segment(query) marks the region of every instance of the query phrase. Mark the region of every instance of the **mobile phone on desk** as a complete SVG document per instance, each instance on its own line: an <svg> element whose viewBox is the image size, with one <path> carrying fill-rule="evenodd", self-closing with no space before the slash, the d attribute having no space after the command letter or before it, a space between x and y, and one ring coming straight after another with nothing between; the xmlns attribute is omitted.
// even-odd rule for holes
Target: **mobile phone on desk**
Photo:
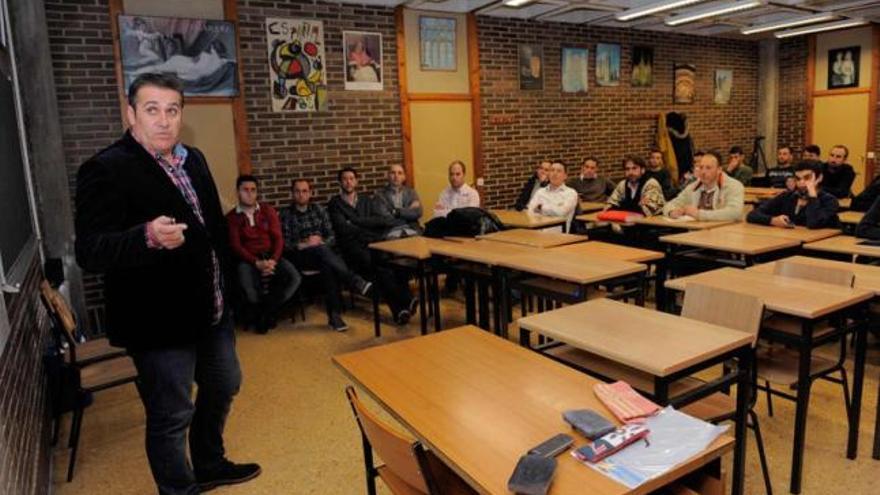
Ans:
<svg viewBox="0 0 880 495"><path fill-rule="evenodd" d="M535 447L529 450L528 454L541 456L542 457L553 457L566 450L573 444L573 438L569 435L562 433L560 433L543 442Z"/></svg>

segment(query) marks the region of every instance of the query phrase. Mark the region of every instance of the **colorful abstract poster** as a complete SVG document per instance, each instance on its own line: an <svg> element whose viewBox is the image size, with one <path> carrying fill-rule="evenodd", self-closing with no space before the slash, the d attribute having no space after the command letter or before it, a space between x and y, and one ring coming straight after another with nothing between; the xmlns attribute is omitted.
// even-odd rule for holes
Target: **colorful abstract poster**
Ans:
<svg viewBox="0 0 880 495"><path fill-rule="evenodd" d="M266 18L268 59L272 108L273 112L310 112L327 110L327 85L326 80L324 32L322 21L302 19Z"/></svg>

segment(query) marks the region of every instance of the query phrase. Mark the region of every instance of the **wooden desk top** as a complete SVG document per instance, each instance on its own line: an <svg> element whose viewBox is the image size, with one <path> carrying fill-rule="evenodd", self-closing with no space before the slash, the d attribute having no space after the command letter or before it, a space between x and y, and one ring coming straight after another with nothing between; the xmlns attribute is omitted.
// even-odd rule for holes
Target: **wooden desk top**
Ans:
<svg viewBox="0 0 880 495"><path fill-rule="evenodd" d="M691 230L701 230L710 229L735 223L734 221L677 221L662 215L657 216L647 217L634 220L634 224L658 227L669 228L677 228Z"/></svg>
<svg viewBox="0 0 880 495"><path fill-rule="evenodd" d="M659 377L663 377L738 348L750 345L753 339L748 333L608 299L601 298L518 319L519 326L563 342L577 348Z"/></svg>
<svg viewBox="0 0 880 495"><path fill-rule="evenodd" d="M880 257L880 246L870 246L858 244L866 239L841 235L822 240L815 242L804 244L804 249L853 255L872 257Z"/></svg>
<svg viewBox="0 0 880 495"><path fill-rule="evenodd" d="M586 213L597 211L601 211L604 208L606 203L600 202L581 201L580 204L581 212Z"/></svg>
<svg viewBox="0 0 880 495"><path fill-rule="evenodd" d="M841 234L841 230L828 228L820 229L807 229L806 227L782 228L743 222L722 227L717 230L722 231L738 232L746 234L769 236L797 240L801 242L811 242Z"/></svg>
<svg viewBox="0 0 880 495"><path fill-rule="evenodd" d="M477 238L490 241L508 243L532 247L545 248L586 241L588 237L581 235L576 235L557 232L549 232L524 229L512 229L479 236Z"/></svg>
<svg viewBox="0 0 880 495"><path fill-rule="evenodd" d="M838 198L839 208L842 209L848 209L852 206L851 205L852 198L840 198L839 200Z"/></svg>
<svg viewBox="0 0 880 495"><path fill-rule="evenodd" d="M748 234L741 232L726 230L726 226L721 228L667 235L659 238L661 242L694 247L748 255L757 255L778 250L800 246L800 241L781 237Z"/></svg>
<svg viewBox="0 0 880 495"><path fill-rule="evenodd" d="M765 198L772 197L777 195L784 191L784 189L778 188L758 187L754 187L748 186L744 188L744 194L754 196Z"/></svg>
<svg viewBox="0 0 880 495"><path fill-rule="evenodd" d="M605 242L599 241L587 241L589 242L578 243L552 248L548 250L551 252L576 254L583 257L591 257L607 258L624 261L639 263L661 260L665 256L663 252L654 251Z"/></svg>
<svg viewBox="0 0 880 495"><path fill-rule="evenodd" d="M756 295L762 298L767 309L786 314L809 319L815 319L872 298L873 292L858 288L849 288L807 280L727 267L666 281L665 287L675 290L684 290L688 282L698 282L703 284Z"/></svg>
<svg viewBox="0 0 880 495"><path fill-rule="evenodd" d="M507 494L507 482L520 456L530 448L558 433L565 432L575 437L577 448L587 443L562 420L562 412L571 409L591 408L615 421L592 391L596 380L527 349L473 327L468 326L336 356L332 360L351 379L365 390L427 446L481 493ZM662 476L632 490L581 464L568 454L558 456L558 467L549 493L553 495L588 492L597 495L643 494L658 488L731 450L734 439L723 434L706 451Z"/></svg>
<svg viewBox="0 0 880 495"><path fill-rule="evenodd" d="M505 226L510 227L532 229L542 228L565 224L565 218L561 217L553 217L535 214L524 211L507 210L495 209L497 210L489 210L498 217Z"/></svg>
<svg viewBox="0 0 880 495"><path fill-rule="evenodd" d="M591 284L645 271L647 267L641 264L607 258L586 258L580 254L562 253L550 250L540 250L536 253L530 253L508 256L498 260L497 265L533 274L584 285Z"/></svg>
<svg viewBox="0 0 880 495"><path fill-rule="evenodd" d="M846 211L838 214L838 216L841 222L847 224L858 224L864 216L865 212L850 211Z"/></svg>
<svg viewBox="0 0 880 495"><path fill-rule="evenodd" d="M400 256L422 260L430 258L431 254L429 249L429 245L440 240L421 236L416 236L404 238L377 242L369 244L370 248Z"/></svg>
<svg viewBox="0 0 880 495"><path fill-rule="evenodd" d="M541 249L522 245L488 241L479 240L465 243L442 241L432 243L429 248L431 253L467 261L491 265L497 265L499 261L507 257L524 254L534 256L542 251Z"/></svg>
<svg viewBox="0 0 880 495"><path fill-rule="evenodd" d="M818 258L807 256L792 256L776 261L790 260L802 264L820 267L838 268L850 271L855 275L855 287L871 291L876 295L880 295L880 266L854 263ZM763 273L773 274L776 262L758 264L746 269L748 270ZM876 247L872 249L878 250L878 255L880 255L880 247Z"/></svg>
<svg viewBox="0 0 880 495"><path fill-rule="evenodd" d="M594 223L603 222L598 219L599 210L593 212L576 216L575 219L581 221Z"/></svg>

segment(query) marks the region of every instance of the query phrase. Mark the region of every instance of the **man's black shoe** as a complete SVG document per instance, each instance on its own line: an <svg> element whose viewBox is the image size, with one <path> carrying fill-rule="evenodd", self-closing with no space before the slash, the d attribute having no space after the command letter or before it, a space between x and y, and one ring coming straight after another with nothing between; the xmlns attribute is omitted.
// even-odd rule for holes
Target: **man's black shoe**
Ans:
<svg viewBox="0 0 880 495"><path fill-rule="evenodd" d="M328 324L334 331L341 332L348 330L348 325L344 321L339 314L335 313L329 316L328 320Z"/></svg>
<svg viewBox="0 0 880 495"><path fill-rule="evenodd" d="M222 463L217 469L210 473L196 473L196 478L201 492L206 492L223 485L229 485L241 483L248 481L256 477L261 473L261 469L259 465L255 463L237 464L224 459Z"/></svg>

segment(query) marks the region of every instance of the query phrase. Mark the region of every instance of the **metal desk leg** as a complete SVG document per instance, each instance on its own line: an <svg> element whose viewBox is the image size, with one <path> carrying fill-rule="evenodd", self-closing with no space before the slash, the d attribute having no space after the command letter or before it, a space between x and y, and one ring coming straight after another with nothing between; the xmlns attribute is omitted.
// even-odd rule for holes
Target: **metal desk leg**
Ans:
<svg viewBox="0 0 880 495"><path fill-rule="evenodd" d="M810 365L812 349L812 343L813 321L804 320L802 326L802 335L799 352L799 369L797 391L796 413L790 484L790 493L799 494L801 490L807 415L810 395Z"/></svg>
<svg viewBox="0 0 880 495"><path fill-rule="evenodd" d="M426 276L425 269L425 264L424 260L418 260L417 267L418 278L420 325L421 335L426 335L427 333L426 295L426 287L425 280Z"/></svg>
<svg viewBox="0 0 880 495"><path fill-rule="evenodd" d="M665 377L654 376L654 399L659 405L664 406L668 404L669 400L668 392L669 384Z"/></svg>
<svg viewBox="0 0 880 495"><path fill-rule="evenodd" d="M655 301L656 307L663 312L667 306L666 297L667 299L667 291L665 288L665 282L667 278L667 264L665 259L655 263Z"/></svg>
<svg viewBox="0 0 880 495"><path fill-rule="evenodd" d="M880 387L878 387L878 397L876 409L875 427L873 451L872 454L873 459L880 460Z"/></svg>
<svg viewBox="0 0 880 495"><path fill-rule="evenodd" d="M519 333L520 331L519 338L519 342L521 346L525 347L530 348L530 331L521 327L520 326Z"/></svg>
<svg viewBox="0 0 880 495"><path fill-rule="evenodd" d="M479 281L478 283L479 327L487 330L491 330L488 311L489 299L489 289L487 281Z"/></svg>
<svg viewBox="0 0 880 495"><path fill-rule="evenodd" d="M379 311L379 291L374 288L372 291L372 307L373 311L374 333L375 337L378 338L381 336L381 327Z"/></svg>
<svg viewBox="0 0 880 495"><path fill-rule="evenodd" d="M431 302L433 309L434 327L436 333L441 330L440 298L439 279L439 273L435 266L430 275L431 295Z"/></svg>
<svg viewBox="0 0 880 495"><path fill-rule="evenodd" d="M465 284L464 289L465 293L466 315L466 320L467 324L476 324L476 311L475 305L476 301L475 294L476 289L474 279L472 275L464 276L465 280Z"/></svg>
<svg viewBox="0 0 880 495"><path fill-rule="evenodd" d="M867 310L859 309L856 331L853 385L852 383L851 416L849 419L849 433L847 445L847 459L856 459L858 452L858 440L862 395L864 382L865 362L865 358L867 342L867 331L868 319Z"/></svg>
<svg viewBox="0 0 880 495"><path fill-rule="evenodd" d="M498 325L500 326L498 334L506 339L508 338L508 315L510 312L509 302L510 304L510 297L507 276L507 271L499 268L499 291L496 301L499 311Z"/></svg>
<svg viewBox="0 0 880 495"><path fill-rule="evenodd" d="M745 461L746 453L748 410L753 391L751 389L752 381L751 374L754 351L750 345L740 351L738 358L738 370L735 427L735 438L736 442L734 452L732 484L732 495L742 495L744 491Z"/></svg>

